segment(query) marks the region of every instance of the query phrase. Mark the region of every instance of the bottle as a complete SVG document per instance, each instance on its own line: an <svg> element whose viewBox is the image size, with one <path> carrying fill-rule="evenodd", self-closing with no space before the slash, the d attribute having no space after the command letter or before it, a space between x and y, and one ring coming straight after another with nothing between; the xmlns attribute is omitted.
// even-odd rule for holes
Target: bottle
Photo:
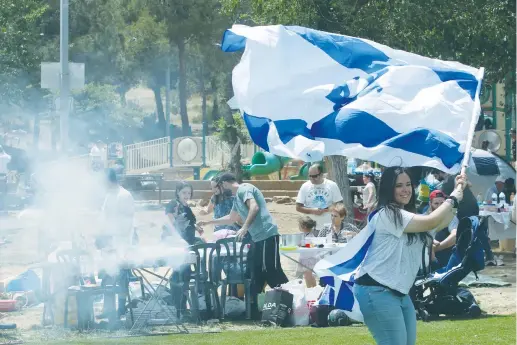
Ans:
<svg viewBox="0 0 517 345"><path fill-rule="evenodd" d="M355 159L354 158L350 158L347 163L348 163L347 166L348 173L353 174L355 174L355 171L357 167L357 163Z"/></svg>
<svg viewBox="0 0 517 345"><path fill-rule="evenodd" d="M477 200L478 205L481 206L483 203L483 199L481 195L482 194L478 194L476 198Z"/></svg>
<svg viewBox="0 0 517 345"><path fill-rule="evenodd" d="M326 243L328 244L332 244L333 240L333 236L331 230L326 236Z"/></svg>
<svg viewBox="0 0 517 345"><path fill-rule="evenodd" d="M505 194L502 192L500 192L499 197L499 201L500 207L504 208L506 203Z"/></svg>
<svg viewBox="0 0 517 345"><path fill-rule="evenodd" d="M498 197L496 193L493 193L491 197L492 201L492 203L491 201L492 205L497 205L497 203Z"/></svg>

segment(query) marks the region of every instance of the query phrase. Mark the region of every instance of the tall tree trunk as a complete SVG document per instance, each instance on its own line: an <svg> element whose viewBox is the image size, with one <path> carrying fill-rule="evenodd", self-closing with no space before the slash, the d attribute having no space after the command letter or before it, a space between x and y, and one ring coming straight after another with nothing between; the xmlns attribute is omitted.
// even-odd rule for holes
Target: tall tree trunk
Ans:
<svg viewBox="0 0 517 345"><path fill-rule="evenodd" d="M350 185L347 172L347 157L334 155L328 157L327 163L330 162L330 166L328 169L330 179L337 183L343 198L343 201L347 210L348 218L353 219L353 200L352 195L350 189Z"/></svg>
<svg viewBox="0 0 517 345"><path fill-rule="evenodd" d="M211 91L213 99L212 102L212 110L211 117L212 123L214 123L218 120L220 116L219 111L218 97L217 90L217 82L215 77L213 77L211 81Z"/></svg>
<svg viewBox="0 0 517 345"><path fill-rule="evenodd" d="M156 107L157 111L157 117L160 130L160 134L164 137L166 136L166 123L165 118L164 109L161 96L161 90L159 86L153 86L152 88L155 98Z"/></svg>
<svg viewBox="0 0 517 345"><path fill-rule="evenodd" d="M183 39L179 39L177 42L178 53L179 67L179 86L178 90L179 96L180 114L182 123L182 131L185 136L190 134L190 128L188 116L187 111L187 85L186 64L185 47L185 43Z"/></svg>
<svg viewBox="0 0 517 345"><path fill-rule="evenodd" d="M226 123L233 126L229 134L229 141L228 143L231 149L231 155L229 164L228 169L234 173L238 181L241 182L243 177L242 165L241 164L241 152L240 141L238 137L234 119L232 111L228 108L224 113L224 118ZM231 74L228 79L229 87L225 87L225 94L226 100L230 98L233 91L231 78Z"/></svg>
<svg viewBox="0 0 517 345"><path fill-rule="evenodd" d="M207 91L205 85L205 80L204 65L202 61L201 64L201 70L199 76L199 84L202 101L201 107L202 113L203 128L208 125L207 120L208 122L207 115Z"/></svg>

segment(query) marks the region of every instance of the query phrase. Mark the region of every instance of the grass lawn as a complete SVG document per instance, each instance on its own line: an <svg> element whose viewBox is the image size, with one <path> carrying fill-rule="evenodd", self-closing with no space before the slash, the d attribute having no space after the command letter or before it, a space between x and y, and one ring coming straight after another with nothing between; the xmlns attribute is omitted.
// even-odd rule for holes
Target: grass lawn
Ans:
<svg viewBox="0 0 517 345"><path fill-rule="evenodd" d="M109 344L221 344L237 345L242 344L294 345L307 344L342 344L346 343L356 345L375 344L366 327L360 326L354 327L324 328L310 328L270 329L243 331L232 331L228 330L213 334L170 335L166 336L137 337L129 338L107 338L87 340L77 340L55 341L47 342L42 340L33 343L51 343L56 345ZM417 332L417 345L436 345L440 344L455 345L505 345L516 344L516 315L509 316L494 316L473 320L443 320L426 323L419 322Z"/></svg>

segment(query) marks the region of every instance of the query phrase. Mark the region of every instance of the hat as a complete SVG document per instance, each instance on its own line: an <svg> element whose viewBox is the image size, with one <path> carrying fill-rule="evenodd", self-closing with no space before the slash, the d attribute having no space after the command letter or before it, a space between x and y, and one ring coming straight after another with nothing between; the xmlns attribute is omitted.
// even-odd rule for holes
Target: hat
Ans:
<svg viewBox="0 0 517 345"><path fill-rule="evenodd" d="M505 183L506 179L502 176L501 175L497 177L495 181L496 183L499 182Z"/></svg>
<svg viewBox="0 0 517 345"><path fill-rule="evenodd" d="M365 173L364 172L364 176L368 177L372 179L376 178L375 177L375 175L373 171L369 171Z"/></svg>
<svg viewBox="0 0 517 345"><path fill-rule="evenodd" d="M448 196L440 190L434 190L434 191L430 193L429 199L432 201L433 199L438 197L442 198L446 198Z"/></svg>

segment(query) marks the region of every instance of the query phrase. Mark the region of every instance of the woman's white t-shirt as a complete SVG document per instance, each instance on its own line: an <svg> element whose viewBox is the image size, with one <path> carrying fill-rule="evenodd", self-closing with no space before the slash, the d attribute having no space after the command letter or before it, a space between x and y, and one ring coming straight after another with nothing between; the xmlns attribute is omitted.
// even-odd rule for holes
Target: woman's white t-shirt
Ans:
<svg viewBox="0 0 517 345"><path fill-rule="evenodd" d="M356 279L366 274L382 285L404 294L408 294L410 289L413 285L422 262L422 252L424 243L418 238L408 245L408 237L404 230L415 214L401 209L402 223L400 226L396 226L394 216L391 211L384 209L375 214L368 225L376 227L372 242L355 278Z"/></svg>
<svg viewBox="0 0 517 345"><path fill-rule="evenodd" d="M362 191L363 203L364 208L369 209L373 207L375 203L376 199L376 193L375 186L372 182L368 182Z"/></svg>

